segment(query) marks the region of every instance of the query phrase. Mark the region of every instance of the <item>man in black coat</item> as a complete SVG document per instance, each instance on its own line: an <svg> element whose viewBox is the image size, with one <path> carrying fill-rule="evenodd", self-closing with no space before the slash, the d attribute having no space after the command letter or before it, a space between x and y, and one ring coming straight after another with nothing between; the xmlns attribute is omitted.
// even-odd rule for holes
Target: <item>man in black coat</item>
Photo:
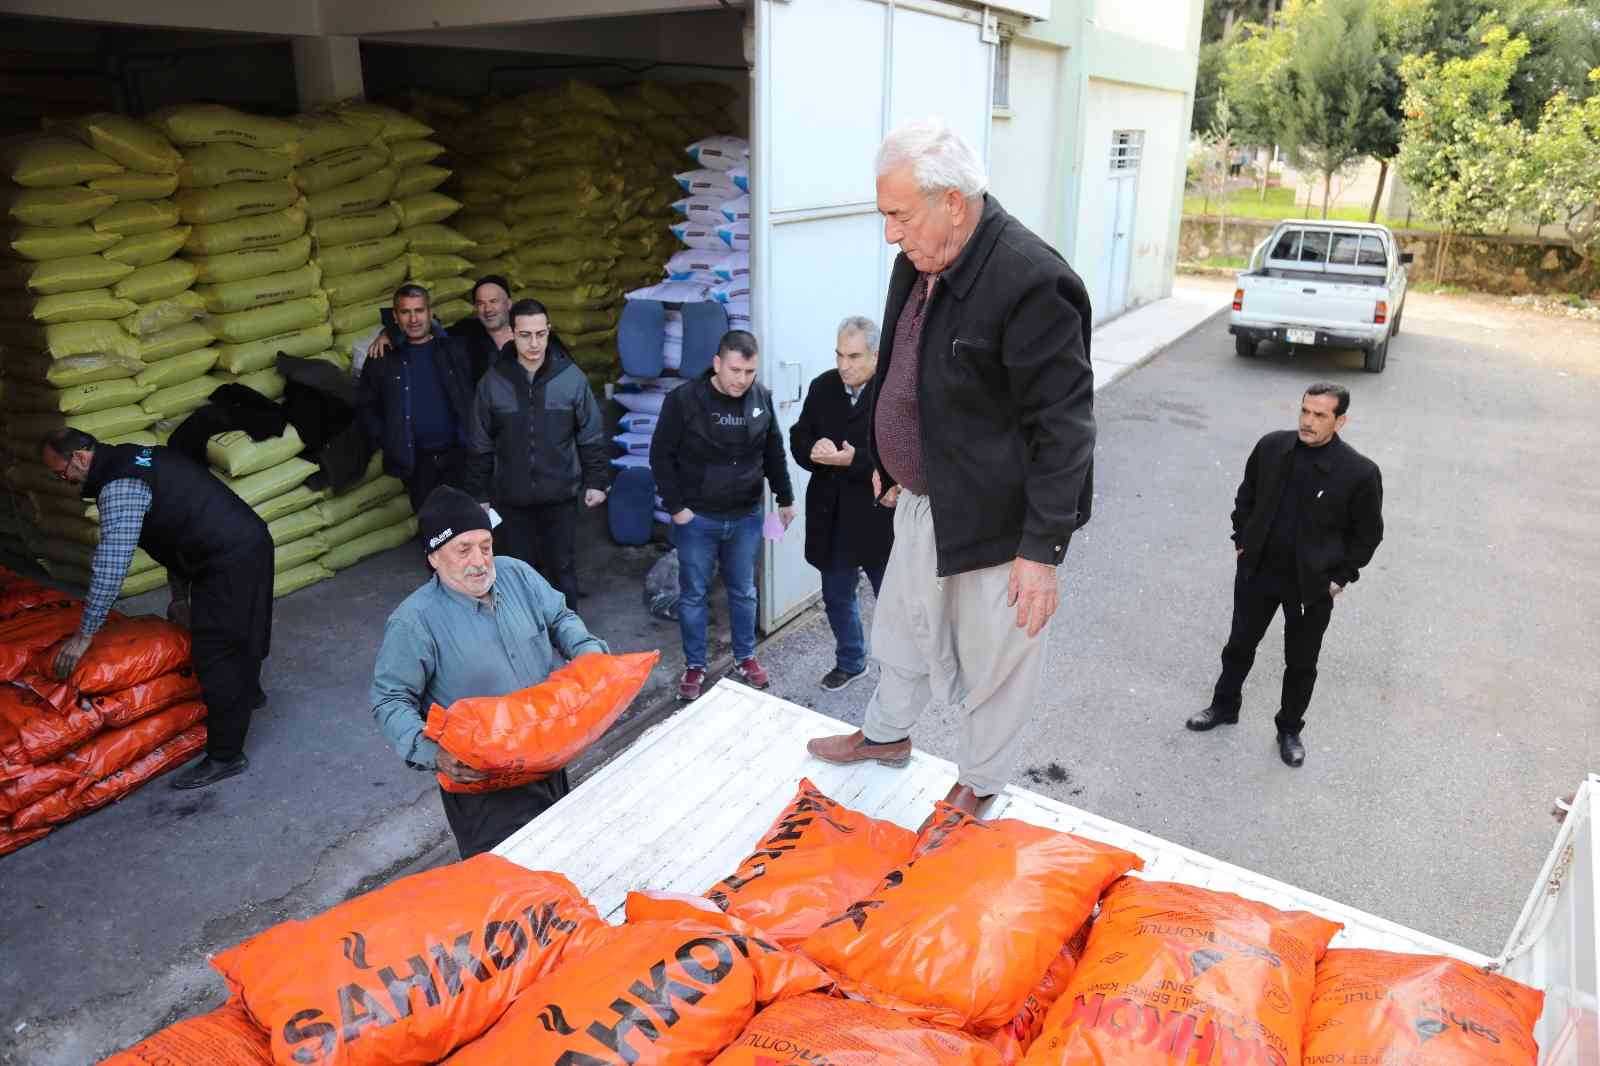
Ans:
<svg viewBox="0 0 1600 1066"><path fill-rule="evenodd" d="M871 485L872 465L866 439L871 415L866 393L877 364L879 332L876 322L858 315L841 322L836 345L837 369L820 374L811 384L800 416L790 431L790 451L796 463L811 474L806 493L806 559L821 572L823 602L836 642L836 664L819 682L825 691L838 691L866 673L866 646L857 603L857 589L864 570L876 596L880 591L893 539L893 511L876 503Z"/></svg>
<svg viewBox="0 0 1600 1066"><path fill-rule="evenodd" d="M1257 646L1280 607L1285 619L1285 670L1276 722L1280 757L1288 766L1299 767L1305 758L1300 735L1316 678L1321 643L1336 599L1369 562L1383 537L1382 484L1379 467L1337 436L1348 419L1349 393L1342 385L1314 383L1302 397L1298 431L1276 431L1263 436L1250 454L1231 517L1237 561L1231 630L1210 705L1188 719L1187 728L1198 732L1238 722L1243 683L1253 663Z"/></svg>

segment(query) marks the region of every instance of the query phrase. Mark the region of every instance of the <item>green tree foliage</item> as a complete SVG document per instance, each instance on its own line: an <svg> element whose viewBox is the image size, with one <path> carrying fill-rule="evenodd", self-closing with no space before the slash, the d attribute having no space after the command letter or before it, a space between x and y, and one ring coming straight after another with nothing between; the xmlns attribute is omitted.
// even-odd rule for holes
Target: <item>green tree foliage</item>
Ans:
<svg viewBox="0 0 1600 1066"><path fill-rule="evenodd" d="M1513 195L1521 209L1542 220L1562 223L1574 248L1592 272L1600 258L1600 91L1578 100L1561 91L1546 104L1538 127L1512 165ZM1600 88L1600 67L1590 72L1589 83Z"/></svg>

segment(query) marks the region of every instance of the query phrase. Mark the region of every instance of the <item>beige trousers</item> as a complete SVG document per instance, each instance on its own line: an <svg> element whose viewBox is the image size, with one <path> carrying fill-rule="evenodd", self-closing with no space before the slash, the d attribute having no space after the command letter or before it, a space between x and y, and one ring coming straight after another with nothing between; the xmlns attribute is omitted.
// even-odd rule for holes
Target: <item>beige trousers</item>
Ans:
<svg viewBox="0 0 1600 1066"><path fill-rule="evenodd" d="M1031 639L1015 626L1015 608L1007 605L1010 563L939 579L931 506L928 499L902 490L894 512L895 540L874 614L871 638L872 654L881 666L880 682L866 710L863 732L869 741L885 742L906 738L933 697L956 710L961 724L958 781L981 795L996 794L1009 783L1025 743L1024 733L1038 700L1049 626Z"/></svg>

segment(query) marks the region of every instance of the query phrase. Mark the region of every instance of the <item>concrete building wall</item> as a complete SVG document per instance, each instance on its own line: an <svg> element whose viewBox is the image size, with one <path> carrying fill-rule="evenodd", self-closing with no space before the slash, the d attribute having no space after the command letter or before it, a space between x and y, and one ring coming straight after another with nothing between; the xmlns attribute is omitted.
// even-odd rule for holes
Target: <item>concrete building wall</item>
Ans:
<svg viewBox="0 0 1600 1066"><path fill-rule="evenodd" d="M1067 205L1062 194L1067 131L1062 122L1062 91L1067 51L1055 44L1018 38L1011 42L1010 107L995 109L991 132L990 171L991 189L1004 206L1032 230L1054 241Z"/></svg>
<svg viewBox="0 0 1600 1066"><path fill-rule="evenodd" d="M1182 51L1187 49L1195 4L1190 0L1093 0L1092 20L1098 29L1165 48Z"/></svg>

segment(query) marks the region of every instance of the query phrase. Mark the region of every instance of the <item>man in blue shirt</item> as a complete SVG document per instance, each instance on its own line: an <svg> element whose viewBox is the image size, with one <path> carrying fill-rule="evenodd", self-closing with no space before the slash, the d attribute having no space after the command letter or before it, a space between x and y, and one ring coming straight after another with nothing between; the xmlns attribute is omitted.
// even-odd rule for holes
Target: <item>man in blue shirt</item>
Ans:
<svg viewBox="0 0 1600 1066"><path fill-rule="evenodd" d="M377 660L371 693L372 713L391 746L413 769L440 772L464 785L479 782L485 776L464 765L422 734L428 710L435 703L446 706L463 697L502 696L543 682L553 669L582 654L609 651L535 569L517 559L494 557L489 521L483 508L467 494L446 486L434 489L419 512L419 532L434 576L391 613ZM565 769L530 785L483 793L440 792L444 811L463 859L492 849L570 791Z"/></svg>

